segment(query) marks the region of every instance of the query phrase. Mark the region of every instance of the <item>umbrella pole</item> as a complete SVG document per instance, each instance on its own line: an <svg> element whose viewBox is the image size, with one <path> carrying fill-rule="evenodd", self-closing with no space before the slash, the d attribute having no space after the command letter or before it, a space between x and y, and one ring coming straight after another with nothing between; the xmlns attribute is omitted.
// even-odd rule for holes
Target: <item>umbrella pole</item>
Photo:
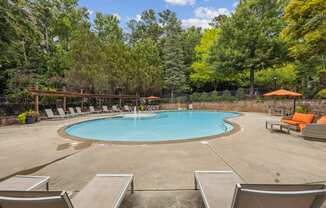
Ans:
<svg viewBox="0 0 326 208"><path fill-rule="evenodd" d="M293 115L296 111L296 98L294 98L293 105Z"/></svg>

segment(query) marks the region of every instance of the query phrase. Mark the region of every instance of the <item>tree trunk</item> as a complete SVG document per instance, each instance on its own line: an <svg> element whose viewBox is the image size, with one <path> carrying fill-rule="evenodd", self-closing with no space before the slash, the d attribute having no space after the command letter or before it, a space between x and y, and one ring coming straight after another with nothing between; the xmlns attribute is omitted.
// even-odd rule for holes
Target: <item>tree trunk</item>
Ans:
<svg viewBox="0 0 326 208"><path fill-rule="evenodd" d="M171 97L171 103L173 103L174 99L174 91L175 90L171 89L171 95L170 93Z"/></svg>
<svg viewBox="0 0 326 208"><path fill-rule="evenodd" d="M250 97L253 97L254 95L254 69L252 69L254 68L250 69Z"/></svg>

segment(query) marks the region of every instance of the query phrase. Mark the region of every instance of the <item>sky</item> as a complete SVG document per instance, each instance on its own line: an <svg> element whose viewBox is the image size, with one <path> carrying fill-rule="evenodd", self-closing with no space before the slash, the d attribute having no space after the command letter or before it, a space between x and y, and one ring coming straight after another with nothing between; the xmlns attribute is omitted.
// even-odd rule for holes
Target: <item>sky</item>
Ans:
<svg viewBox="0 0 326 208"><path fill-rule="evenodd" d="M116 15L120 20L122 28L126 28L126 23L131 19L138 19L144 10L153 9L157 12L162 10L169 9L177 13L178 18L182 21L182 26L185 28L189 27L194 26L205 28L209 27L208 23L210 22L212 18L220 14L224 14L229 15L235 8L239 0L79 0L79 6L87 8L89 12L91 20L93 20L96 12L101 12L105 14L111 14Z"/></svg>

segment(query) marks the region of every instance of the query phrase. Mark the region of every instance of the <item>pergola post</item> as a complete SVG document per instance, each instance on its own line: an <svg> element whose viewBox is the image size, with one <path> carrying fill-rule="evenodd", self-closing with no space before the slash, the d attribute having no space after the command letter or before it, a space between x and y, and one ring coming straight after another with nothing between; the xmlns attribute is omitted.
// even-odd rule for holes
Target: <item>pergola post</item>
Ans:
<svg viewBox="0 0 326 208"><path fill-rule="evenodd" d="M34 101L35 108L35 110L38 114L39 112L39 96L37 95L34 96L35 102ZM35 89L38 90L38 86L36 84Z"/></svg>
<svg viewBox="0 0 326 208"><path fill-rule="evenodd" d="M65 95L63 98L63 108L65 112L66 110L67 98ZM63 87L63 92L66 92L66 87Z"/></svg>
<svg viewBox="0 0 326 208"><path fill-rule="evenodd" d="M85 108L84 107L84 100L83 93L83 89L80 90L81 98L81 109Z"/></svg>

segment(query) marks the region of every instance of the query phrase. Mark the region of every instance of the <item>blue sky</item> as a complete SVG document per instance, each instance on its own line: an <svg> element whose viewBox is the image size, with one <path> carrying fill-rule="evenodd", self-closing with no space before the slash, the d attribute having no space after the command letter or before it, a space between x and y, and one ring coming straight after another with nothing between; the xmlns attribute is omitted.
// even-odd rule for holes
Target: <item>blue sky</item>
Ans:
<svg viewBox="0 0 326 208"><path fill-rule="evenodd" d="M204 28L208 27L208 24L213 17L219 14L230 14L237 4L238 0L80 0L78 4L82 7L88 7L91 19L95 19L94 18L96 12L101 12L105 14L113 14L117 15L120 19L122 27L125 27L127 22L131 19L137 19L142 12L143 11L149 9L153 9L156 11L161 11L165 9L169 9L176 12L179 19L181 20L184 27L196 26L200 26Z"/></svg>

